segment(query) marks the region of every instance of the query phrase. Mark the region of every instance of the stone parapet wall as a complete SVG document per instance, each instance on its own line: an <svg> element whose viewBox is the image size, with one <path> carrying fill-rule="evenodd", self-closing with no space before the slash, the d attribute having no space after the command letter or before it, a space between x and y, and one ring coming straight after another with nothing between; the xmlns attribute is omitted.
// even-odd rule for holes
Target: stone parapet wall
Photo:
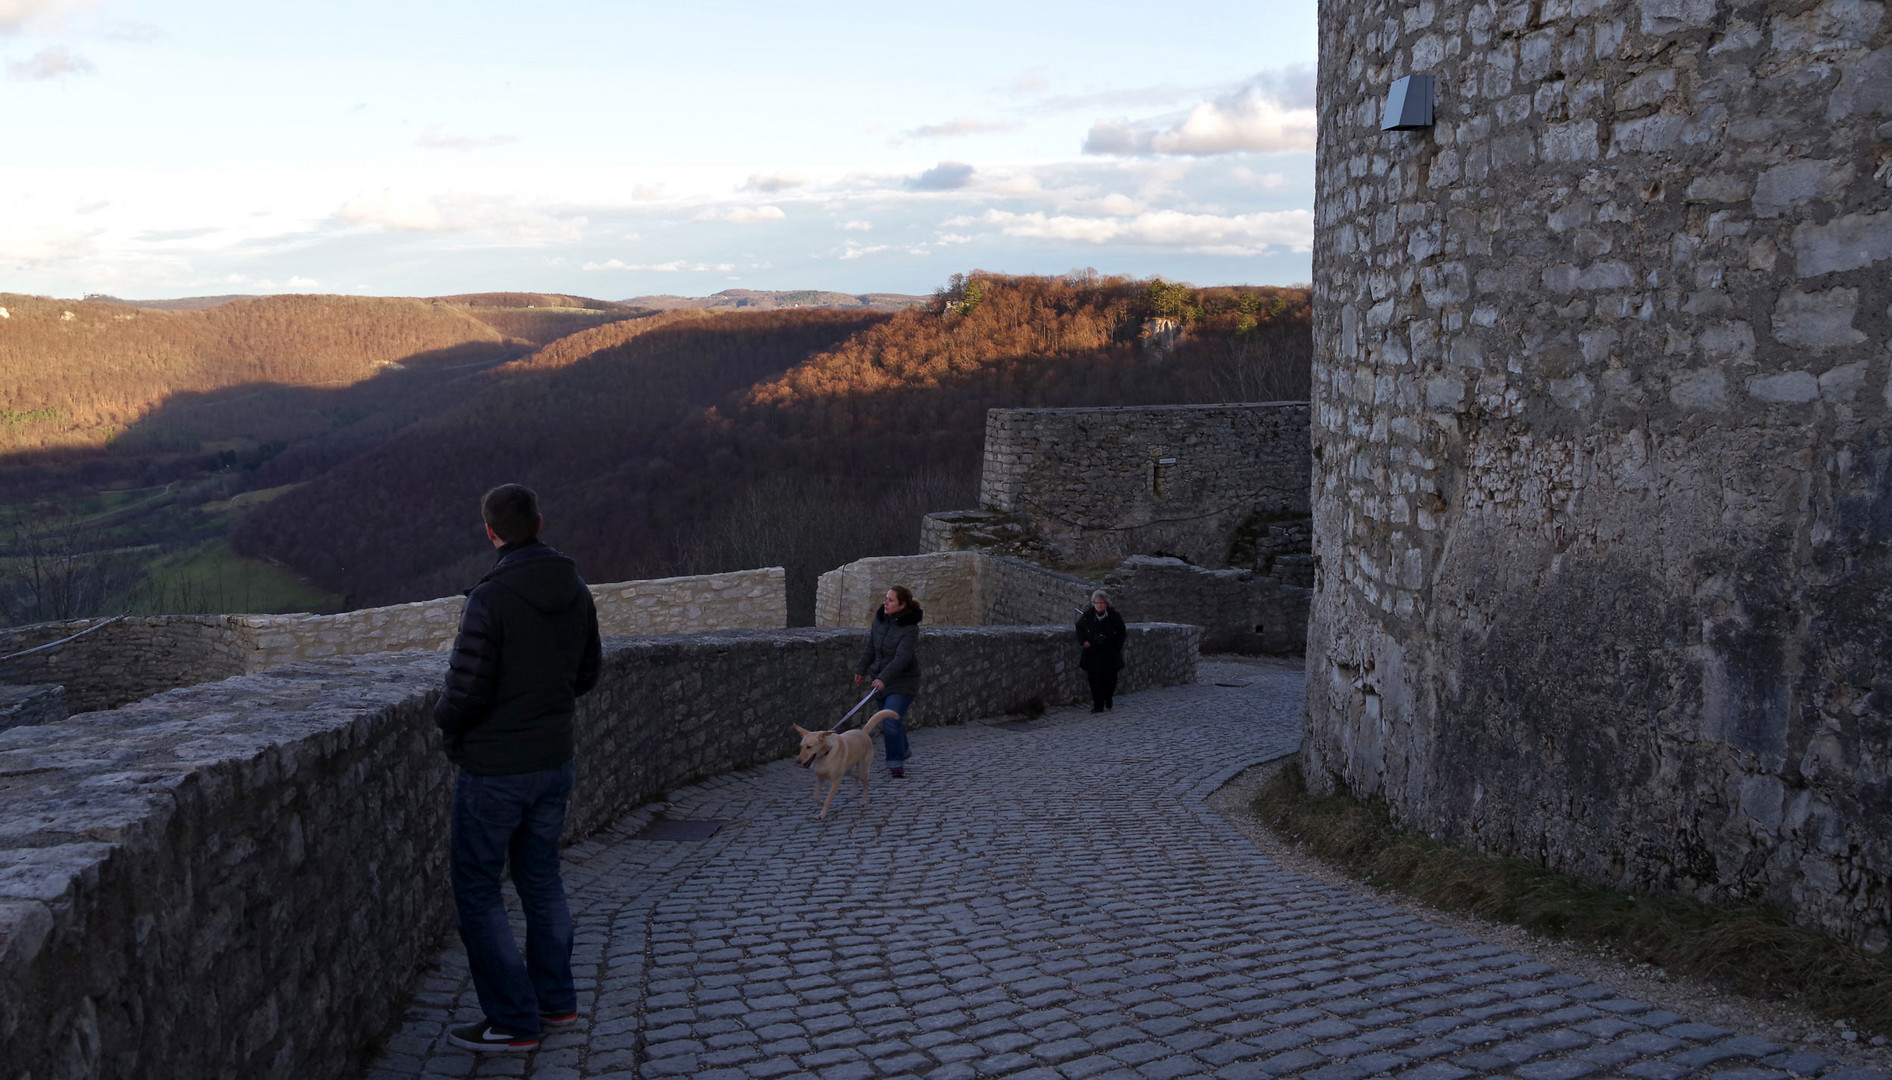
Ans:
<svg viewBox="0 0 1892 1080"><path fill-rule="evenodd" d="M923 542L936 549L998 544L997 550L1052 563L1082 562L1140 554L1170 554L1210 568L1253 559L1248 540L1272 523L1307 518L1310 468L1307 403L1282 403L1066 409L996 409L988 412L980 499L983 510L933 515L923 526Z"/></svg>
<svg viewBox="0 0 1892 1080"><path fill-rule="evenodd" d="M408 652L303 662L163 694L124 708L0 731L0 1059L9 1077L331 1078L355 1074L372 1044L393 1026L413 972L434 954L451 925L445 840L452 771L438 751L430 712L445 666L437 652ZM681 783L793 753L792 725L830 723L856 700L847 670L864 637L860 630L804 630L610 638L599 688L579 703L580 771L569 826L574 839ZM911 716L916 727L964 721L1030 705L1081 700L1086 690L1060 627L934 629L921 638L927 675ZM1193 626L1135 625L1125 691L1194 681L1198 634Z"/></svg>
<svg viewBox="0 0 1892 1080"><path fill-rule="evenodd" d="M777 568L590 585L604 635L681 633L728 629L778 629L786 626L785 570ZM465 601L458 596L329 615L280 615L240 616L240 625L252 631L254 643L245 657L246 670L255 671L297 660L413 649L444 651L452 646Z"/></svg>
<svg viewBox="0 0 1892 1080"><path fill-rule="evenodd" d="M1188 622L1204 627L1202 646L1205 652L1286 655L1304 651L1311 589L1274 576L1236 569L1208 570L1173 559L1141 556L1126 559L1104 578L1125 618L1166 622Z"/></svg>
<svg viewBox="0 0 1892 1080"><path fill-rule="evenodd" d="M74 712L113 708L158 692L304 660L414 649L443 651L451 647L465 603L461 596L333 614L161 616L119 620L58 649L0 663L0 679L15 683L58 683L66 686L70 707ZM778 567L714 574L591 585L602 632L607 635L680 633L730 629L778 629L786 626L785 572ZM0 630L0 656L67 638L104 620L88 620Z"/></svg>
<svg viewBox="0 0 1892 1080"><path fill-rule="evenodd" d="M1892 259L1892 27L1882 3L1605 0L1583 3L1331 0L1321 6L1314 333L1315 556L1320 566L1310 633L1306 756L1311 782L1384 797L1403 821L1463 844L1526 856L1609 885L1776 903L1794 918L1880 950L1892 942ZM1427 130L1380 132L1380 108L1391 82L1414 73L1436 79L1437 125Z"/></svg>
<svg viewBox="0 0 1892 1080"><path fill-rule="evenodd" d="M1030 625L1050 623L1069 627L1075 623L1077 610L1088 606L1092 592L1103 587L1103 583L1049 570L1024 560L1000 556L982 556L984 572L981 579L985 589L981 602L984 622L994 625ZM1138 621L1197 622L1189 618L1153 620L1139 618Z"/></svg>
<svg viewBox="0 0 1892 1080"><path fill-rule="evenodd" d="M1304 577L1261 574L1250 570L1208 570L1171 558L1138 556L1125 559L1095 581L1049 570L1025 560L963 551L859 560L822 576L818 588L817 621L824 626L864 626L890 584L908 584L926 612L926 625L1072 625L1094 590L1106 587L1126 619L1194 624L1202 629L1202 648L1210 651L1296 655L1304 649L1311 589Z"/></svg>
<svg viewBox="0 0 1892 1080"><path fill-rule="evenodd" d="M251 635L236 616L142 616L109 621L87 620L43 624L0 630L0 657L30 650L91 630L69 644L0 662L0 680L14 684L57 684L66 687L67 705L74 712L111 708L169 689L226 678L244 672Z"/></svg>

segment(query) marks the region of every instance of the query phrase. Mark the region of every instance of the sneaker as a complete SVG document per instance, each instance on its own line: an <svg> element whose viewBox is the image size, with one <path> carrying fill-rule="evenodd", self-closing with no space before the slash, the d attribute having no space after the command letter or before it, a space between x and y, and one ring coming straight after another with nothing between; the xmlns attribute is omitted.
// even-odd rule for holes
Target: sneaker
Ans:
<svg viewBox="0 0 1892 1080"><path fill-rule="evenodd" d="M578 1022L580 1015L578 1011L574 1009L563 1013L553 1014L540 1013L540 1021L543 1029L562 1030L572 1027Z"/></svg>
<svg viewBox="0 0 1892 1080"><path fill-rule="evenodd" d="M540 1044L540 1036L519 1034L487 1021L450 1030L448 1038L451 1045L475 1052L525 1052L535 1050Z"/></svg>
<svg viewBox="0 0 1892 1080"><path fill-rule="evenodd" d="M890 778L904 778L904 767L891 767L889 771Z"/></svg>

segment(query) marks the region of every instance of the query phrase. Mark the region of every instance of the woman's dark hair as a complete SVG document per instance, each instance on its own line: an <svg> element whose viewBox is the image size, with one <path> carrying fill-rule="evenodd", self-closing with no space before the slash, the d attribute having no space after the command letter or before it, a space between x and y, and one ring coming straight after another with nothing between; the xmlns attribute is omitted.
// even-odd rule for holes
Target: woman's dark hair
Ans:
<svg viewBox="0 0 1892 1080"><path fill-rule="evenodd" d="M895 595L903 608L912 606L915 600L909 588L903 585L893 585L890 589Z"/></svg>
<svg viewBox="0 0 1892 1080"><path fill-rule="evenodd" d="M505 484L486 492L481 504L482 516L486 524L506 544L518 543L535 538L539 530L540 515L535 492L519 484Z"/></svg>

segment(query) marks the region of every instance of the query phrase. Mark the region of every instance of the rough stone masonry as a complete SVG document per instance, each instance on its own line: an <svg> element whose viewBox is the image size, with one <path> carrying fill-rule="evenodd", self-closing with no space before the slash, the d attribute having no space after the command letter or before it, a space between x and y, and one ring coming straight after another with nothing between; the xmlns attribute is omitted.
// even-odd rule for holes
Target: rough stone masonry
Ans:
<svg viewBox="0 0 1892 1080"><path fill-rule="evenodd" d="M1881 950L1887 945L1892 833L1892 506L1892 23L1878 0L1327 0L1321 4L1313 457L1318 578L1310 635L1306 756L1317 780L1385 796L1403 819L1461 842L1522 855L1607 883L1776 902L1795 918ZM1436 77L1437 125L1382 133L1379 114L1390 82L1416 72Z"/></svg>

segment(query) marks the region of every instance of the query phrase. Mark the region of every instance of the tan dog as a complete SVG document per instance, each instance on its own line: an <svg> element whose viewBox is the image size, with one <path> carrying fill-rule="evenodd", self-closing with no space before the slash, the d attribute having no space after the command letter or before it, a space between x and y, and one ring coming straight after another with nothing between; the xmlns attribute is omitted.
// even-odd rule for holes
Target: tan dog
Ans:
<svg viewBox="0 0 1892 1080"><path fill-rule="evenodd" d="M813 731L794 725L801 738L798 762L803 768L812 768L815 774L813 797L823 805L816 819L825 819L843 777L851 770L855 770L861 787L861 804L864 809L867 803L868 777L873 757L872 736L886 717L899 715L891 710L881 710L868 719L861 728L845 732ZM825 801L820 793L823 781L830 783Z"/></svg>

